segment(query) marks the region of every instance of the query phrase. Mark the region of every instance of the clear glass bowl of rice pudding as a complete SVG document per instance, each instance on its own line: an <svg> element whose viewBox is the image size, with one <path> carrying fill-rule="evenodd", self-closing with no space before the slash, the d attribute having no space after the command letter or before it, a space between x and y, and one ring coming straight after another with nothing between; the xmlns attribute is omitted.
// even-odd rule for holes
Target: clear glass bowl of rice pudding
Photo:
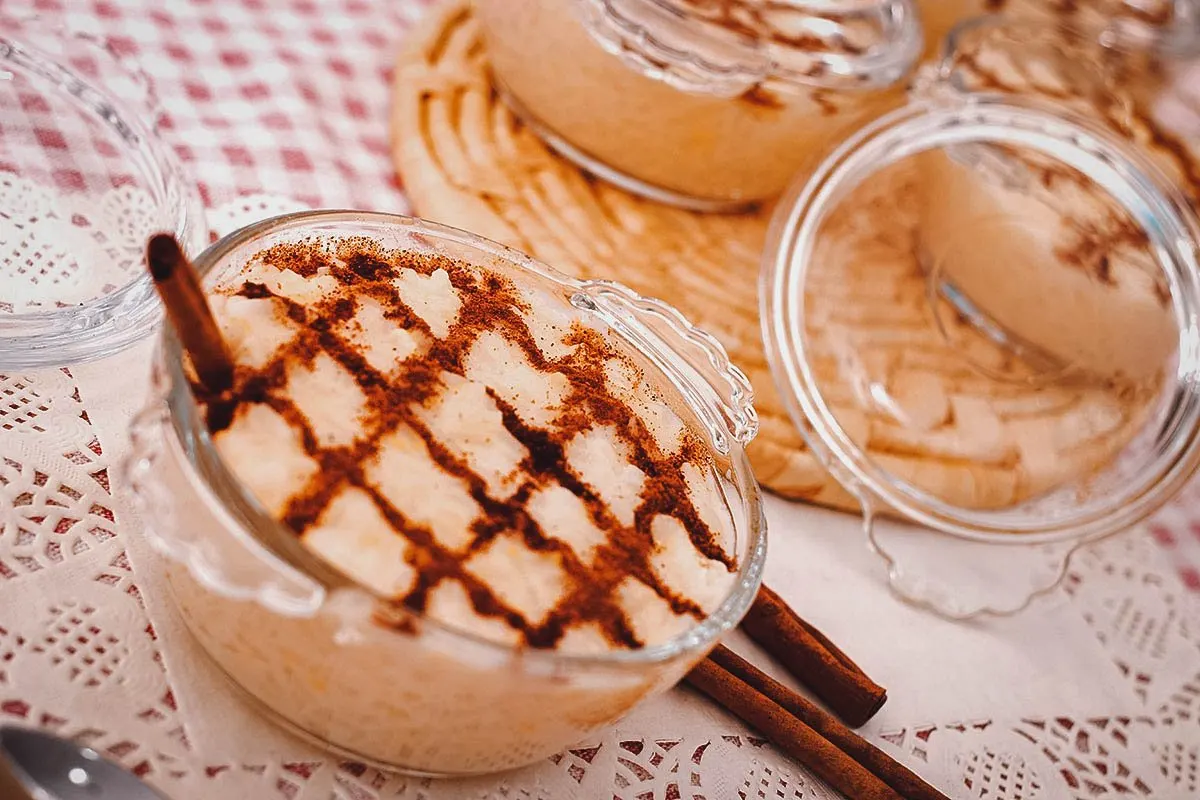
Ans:
<svg viewBox="0 0 1200 800"><path fill-rule="evenodd" d="M213 245L196 260L217 320L236 362L234 387L217 395L198 384L173 332L164 332L155 355L152 398L135 422L126 470L188 626L215 663L260 707L298 733L359 760L421 774L458 775L505 770L551 755L614 721L642 700L672 686L747 611L761 581L766 542L759 495L743 450L758 429L748 383L714 339L690 326L675 310L614 284L570 280L514 251L457 230L397 215L333 211L286 215L242 230Z"/></svg>
<svg viewBox="0 0 1200 800"><path fill-rule="evenodd" d="M474 12L484 34L495 85L518 116L559 153L621 187L664 202L702 210L733 210L777 197L813 154L835 139L842 129L903 102L903 84L922 49L922 30L912 0L792 0L767 3L746 0L473 0Z"/></svg>

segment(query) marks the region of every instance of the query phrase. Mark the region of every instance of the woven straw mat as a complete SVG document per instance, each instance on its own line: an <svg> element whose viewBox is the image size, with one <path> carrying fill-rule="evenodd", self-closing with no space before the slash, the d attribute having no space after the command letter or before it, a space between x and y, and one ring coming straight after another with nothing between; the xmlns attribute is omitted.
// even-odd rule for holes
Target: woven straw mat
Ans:
<svg viewBox="0 0 1200 800"><path fill-rule="evenodd" d="M759 482L780 495L857 511L857 504L819 464L784 411L771 376L759 332L757 282L769 214L723 215L693 213L639 198L589 176L552 152L511 114L491 86L481 33L465 0L447 0L411 35L395 69L392 129L394 163L419 216L472 231L515 248L575 277L613 279L673 304L695 324L717 336L752 382L762 430L748 450ZM992 507L1014 502L1096 469L1126 443L1142 416L1113 411L1112 398L1093 390L1041 393L1021 390L1002 396L949 357L943 344L903 334L895 347L897 389L914 385L932 430L915 437L886 418L865 413L833 375L826 393L844 429L891 472L956 503ZM837 325L842 308L856 316L877 306L887 335L930 327L916 317L926 313L924 279L915 264L888 271L865 251L817 283L824 318ZM865 199L874 226L899 215L895 208L878 207L887 197ZM1028 446L1051 441L1058 453L1042 463L1030 463ZM818 358L831 352L818 329L813 349ZM980 454L997 453L994 464L980 464Z"/></svg>

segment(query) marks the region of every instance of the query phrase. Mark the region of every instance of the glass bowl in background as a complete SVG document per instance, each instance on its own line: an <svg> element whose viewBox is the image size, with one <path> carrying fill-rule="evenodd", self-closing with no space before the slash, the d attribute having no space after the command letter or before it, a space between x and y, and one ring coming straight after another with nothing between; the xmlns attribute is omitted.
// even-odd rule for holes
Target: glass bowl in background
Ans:
<svg viewBox="0 0 1200 800"><path fill-rule="evenodd" d="M296 540L265 513L222 462L205 427L185 374L179 343L168 328L158 344L151 401L133 423L133 449L125 468L152 541L164 555L173 595L195 637L224 672L276 720L328 748L371 763L421 774L458 775L507 770L551 755L611 723L641 701L672 686L745 614L761 582L767 536L758 491L743 449L758 429L747 379L727 361L722 347L664 304L639 297L615 283L574 281L506 248L470 234L414 219L380 213L304 212L268 220L231 234L199 255L195 264L209 283L238 274L251 256L274 244L310 238L368 237L386 248L444 256L499 272L514 284L597 325L661 390L662 396L707 442L715 459L739 568L729 593L713 613L671 640L641 649L582 656L500 644L394 606L384 607L363 589L325 580L331 568L300 547L282 557L261 538Z"/></svg>
<svg viewBox="0 0 1200 800"><path fill-rule="evenodd" d="M142 262L146 237L156 231L171 231L191 254L201 250L208 238L200 196L172 153L156 134L156 103L149 80L98 37L33 21L5 19L0 39L0 269L0 370L62 365L108 356L148 335L160 316L160 306Z"/></svg>
<svg viewBox="0 0 1200 800"><path fill-rule="evenodd" d="M969 20L955 27L945 39L942 58L923 80L931 80L930 89L961 94L993 94L1031 98L1043 104L1088 117L1145 152L1182 191L1196 210L1200 208L1200 122L1189 121L1189 112L1174 107L1188 100L1180 94L1200 92L1194 81L1195 62L1123 39L1096 38L1095 31L1063 25L1053 26L1022 18L988 16Z"/></svg>
<svg viewBox="0 0 1200 800"><path fill-rule="evenodd" d="M929 51L935 53L947 34L961 23L989 12L1002 14L1009 18L1027 20L1043 30L1055 27L1067 27L1106 45L1135 49L1167 58L1194 55L1200 52L1200 4L1195 0L1089 0L1085 2L1063 2L1059 0L918 0Z"/></svg>
<svg viewBox="0 0 1200 800"><path fill-rule="evenodd" d="M554 149L587 170L624 188L662 202L708 211L736 210L778 196L812 155L833 141L844 128L902 102L902 85L922 49L921 27L911 0L786 0L765 5L757 2L696 3L685 0L474 0L475 12L485 35L494 81L516 113Z"/></svg>
<svg viewBox="0 0 1200 800"><path fill-rule="evenodd" d="M954 619L1016 612L1061 581L1072 552L1084 543L1126 529L1171 499L1200 463L1200 329L1200 273L1195 246L1200 227L1183 193L1142 149L1095 119L1034 97L963 90L950 70L920 81L907 106L878 119L845 140L779 205L765 257L760 299L764 334L776 381L789 412L817 456L861 503L870 544L888 563L891 585L900 597Z"/></svg>

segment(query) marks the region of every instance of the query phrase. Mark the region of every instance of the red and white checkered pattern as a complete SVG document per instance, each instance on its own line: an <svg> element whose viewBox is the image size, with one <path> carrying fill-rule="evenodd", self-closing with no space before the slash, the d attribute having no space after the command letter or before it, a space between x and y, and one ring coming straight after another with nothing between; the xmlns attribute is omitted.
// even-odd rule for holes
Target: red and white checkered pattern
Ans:
<svg viewBox="0 0 1200 800"><path fill-rule="evenodd" d="M116 52L137 62L151 78L165 114L161 130L200 187L203 198L210 207L244 194L261 193L290 196L311 206L406 210L408 204L396 183L388 155L388 114L392 64L405 32L427 3L374 0L17 0L0 7L3 14L37 13L49 21L67 19L72 26L102 35ZM27 127L44 133L42 145L53 151L64 142L52 124Z"/></svg>
<svg viewBox="0 0 1200 800"><path fill-rule="evenodd" d="M152 79L165 116L161 134L173 145L210 208L241 196L261 193L291 197L313 207L347 207L404 212L409 205L394 175L388 152L388 114L393 61L408 28L434 0L14 0L0 5L2 14L36 12L50 20L63 19L107 38L115 51L136 61ZM1200 591L1200 483L1195 483L1148 527L1190 588ZM105 172L118 185L125 180L119 170L105 166L102 146L87 165L56 174L60 188ZM23 123L29 132L23 145L58 152L66 142L60 136L87 134L76 130L57 133L52 119L48 124ZM0 132L6 129L14 109L0 108ZM18 111L45 119L47 110L32 106ZM75 67L94 71L84 57Z"/></svg>
<svg viewBox="0 0 1200 800"><path fill-rule="evenodd" d="M131 173L132 166L121 150L121 143L113 132L104 129L91 118L80 113L70 103L58 96L40 91L26 81L18 79L0 85L0 173L16 173L40 186L56 189L60 193L86 193L99 197L112 188L137 185L141 182ZM109 84L115 76L110 73L114 65L80 53L74 58L66 59L82 74L86 74L98 84Z"/></svg>
<svg viewBox="0 0 1200 800"><path fill-rule="evenodd" d="M1162 548L1187 587L1196 592L1200 592L1200 479L1193 479L1181 494L1152 520L1148 526L1151 535Z"/></svg>

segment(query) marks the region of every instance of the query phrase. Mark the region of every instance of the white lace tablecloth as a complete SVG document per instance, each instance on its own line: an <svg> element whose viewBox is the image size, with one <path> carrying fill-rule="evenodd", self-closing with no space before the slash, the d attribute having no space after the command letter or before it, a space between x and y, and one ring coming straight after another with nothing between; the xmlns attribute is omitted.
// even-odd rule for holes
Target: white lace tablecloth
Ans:
<svg viewBox="0 0 1200 800"><path fill-rule="evenodd" d="M168 600L156 561L114 468L126 448L125 427L146 391L149 342L104 362L0 377L0 721L41 726L84 741L145 777L176 799L443 800L797 800L835 795L732 717L684 689L653 701L601 736L533 767L501 776L454 782L407 778L338 760L279 731L243 705L190 641ZM888 592L882 563L866 550L857 519L768 499L772 541L767 580L805 615L828 632L889 690L890 701L863 732L955 798L1026 800L1127 797L1178 800L1200 796L1200 595L1184 586L1200 580L1188 555L1199 541L1200 493L1194 489L1150 525L1077 553L1062 587L1018 617L965 624L946 622L898 603ZM219 232L300 205L345 205L405 210L386 158L387 67L408 21L420 5L396 0L127 2L38 0L28 6L93 22L153 75L171 122L165 133L203 186L211 225ZM733 645L751 656L761 655L739 638Z"/></svg>

